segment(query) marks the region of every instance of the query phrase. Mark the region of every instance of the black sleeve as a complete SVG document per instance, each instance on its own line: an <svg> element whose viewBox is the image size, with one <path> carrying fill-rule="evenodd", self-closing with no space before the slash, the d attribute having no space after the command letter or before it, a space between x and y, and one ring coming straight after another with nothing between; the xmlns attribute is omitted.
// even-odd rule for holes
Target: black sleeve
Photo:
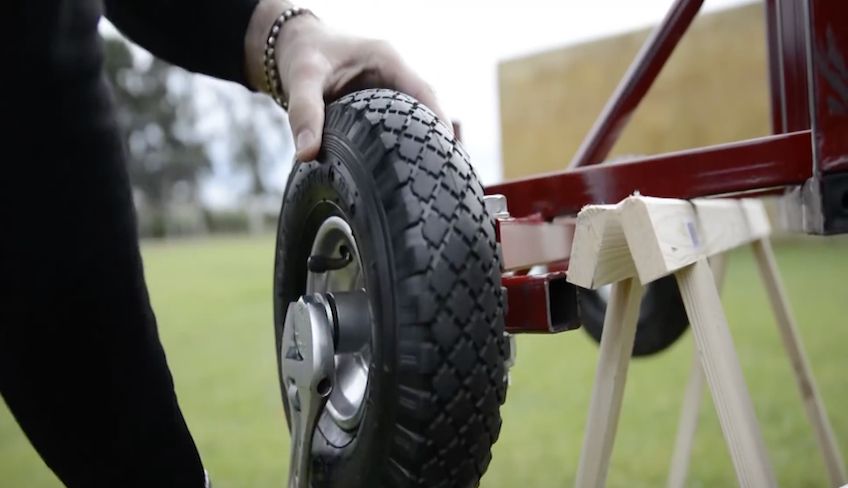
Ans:
<svg viewBox="0 0 848 488"><path fill-rule="evenodd" d="M105 16L127 37L160 58L185 69L248 86L245 73L244 40L248 24L258 0L105 0Z"/></svg>

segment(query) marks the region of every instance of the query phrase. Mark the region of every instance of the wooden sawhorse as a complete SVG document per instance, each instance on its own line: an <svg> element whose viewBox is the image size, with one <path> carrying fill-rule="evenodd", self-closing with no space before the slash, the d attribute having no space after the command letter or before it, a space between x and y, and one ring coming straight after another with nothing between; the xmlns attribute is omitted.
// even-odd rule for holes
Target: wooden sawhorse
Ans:
<svg viewBox="0 0 848 488"><path fill-rule="evenodd" d="M597 369L576 482L577 487L599 487L605 484L635 333L643 285L670 274L676 277L691 326L697 354L684 402L669 482L670 487L681 486L685 478L693 438L704 377L710 389L723 434L741 487L767 487L777 485L728 327L718 292L725 265L723 252L749 243L754 251L806 409L824 457L832 486L840 486L848 481L848 477L821 399L816 389L779 277L769 238L770 228L766 212L760 201L749 199L702 199L689 201L646 197L635 195L616 205L594 205L585 207L578 216L567 280L579 286L593 289L609 284L613 286L606 313ZM708 260L714 261L715 276Z"/></svg>

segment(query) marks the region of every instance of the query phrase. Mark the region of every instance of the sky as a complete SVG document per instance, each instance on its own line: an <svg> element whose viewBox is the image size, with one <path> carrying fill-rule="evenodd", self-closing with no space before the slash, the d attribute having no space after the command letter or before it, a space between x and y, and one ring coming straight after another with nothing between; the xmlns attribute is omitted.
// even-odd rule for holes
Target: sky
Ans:
<svg viewBox="0 0 848 488"><path fill-rule="evenodd" d="M440 104L450 118L461 123L463 142L484 184L502 181L498 100L497 67L501 61L657 25L666 13L674 0L524 0L520 1L440 0L415 1L405 0L302 0L297 4L310 8L330 27L353 35L387 40L401 55L435 90ZM229 196L233 175L218 174L209 182L205 195L214 202L225 203ZM748 3L752 0L705 0L703 11L712 11ZM284 187L287 168L282 164L270 177ZM289 152L281 156L281 161L290 161Z"/></svg>

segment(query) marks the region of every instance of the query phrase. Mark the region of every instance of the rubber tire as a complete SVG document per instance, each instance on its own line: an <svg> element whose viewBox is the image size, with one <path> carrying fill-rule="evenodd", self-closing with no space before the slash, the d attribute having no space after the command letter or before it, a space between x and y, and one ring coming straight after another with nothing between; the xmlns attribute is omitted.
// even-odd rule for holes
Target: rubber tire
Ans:
<svg viewBox="0 0 848 488"><path fill-rule="evenodd" d="M650 356L666 349L676 342L689 326L687 314L674 276L666 276L649 284L642 299L632 355L636 357ZM578 288L578 306L583 328L595 341L600 342L607 302L594 290Z"/></svg>
<svg viewBox="0 0 848 488"><path fill-rule="evenodd" d="M432 112L412 98L394 91L380 89L355 92L328 106L322 148L317 161L295 165L288 180L279 223L274 280L275 335L278 360L287 304L304 294L308 253L318 226L329 215L340 215L350 225L361 256L372 312L372 357L364 417L355 432L344 432L326 415L322 417L312 443L311 486L350 487L476 487L488 466L501 426L500 408L506 396L505 359L509 348L504 337L504 299L500 284L501 266L493 219L484 207L483 190L464 149Z"/></svg>

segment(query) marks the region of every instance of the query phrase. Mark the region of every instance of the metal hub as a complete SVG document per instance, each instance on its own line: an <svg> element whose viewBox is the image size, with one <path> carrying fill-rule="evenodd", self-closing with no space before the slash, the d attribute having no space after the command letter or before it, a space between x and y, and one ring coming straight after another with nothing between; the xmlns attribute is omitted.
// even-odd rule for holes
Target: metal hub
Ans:
<svg viewBox="0 0 848 488"><path fill-rule="evenodd" d="M282 359L281 367L286 397L289 408L291 424L291 451L289 488L308 488L308 465L313 436L317 422L326 399L333 390L331 377L333 372L332 354L333 348L333 332L328 311L328 302L320 295L306 295L289 305L284 326L281 355Z"/></svg>
<svg viewBox="0 0 848 488"><path fill-rule="evenodd" d="M361 420L368 386L369 366L371 359L371 324L367 296L359 251L349 225L341 217L333 216L325 220L318 229L310 252L311 258L322 258L322 264L330 263L334 266L310 267L306 284L306 294L327 294L331 296L330 300L337 310L336 350L334 356L334 387L325 407L332 420L344 430L351 431L357 428ZM339 343L339 339L348 337L353 339ZM346 292L359 292L350 296Z"/></svg>
<svg viewBox="0 0 848 488"><path fill-rule="evenodd" d="M324 221L318 230L307 263L308 273L305 294L289 305L283 331L281 371L291 419L292 444L289 488L306 488L309 483L309 462L313 437L319 420L326 413L339 427L348 431L355 430L361 421L368 387L369 366L371 358L371 316L358 249L349 226L343 219L333 216Z"/></svg>

